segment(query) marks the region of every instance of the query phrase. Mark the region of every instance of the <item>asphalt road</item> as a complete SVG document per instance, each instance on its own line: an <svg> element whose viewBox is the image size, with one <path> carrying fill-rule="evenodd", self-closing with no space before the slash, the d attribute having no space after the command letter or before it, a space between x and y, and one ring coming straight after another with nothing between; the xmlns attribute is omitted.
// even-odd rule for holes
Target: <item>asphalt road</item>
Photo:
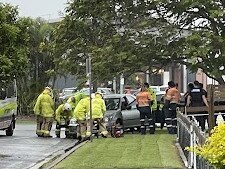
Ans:
<svg viewBox="0 0 225 169"><path fill-rule="evenodd" d="M62 134L62 138L55 138L54 131L54 126L51 134L54 138L40 138L36 136L35 131L35 124L16 124L16 128L12 137L6 136L4 131L0 131L0 169L23 169L36 168L37 164L51 158L56 155L62 153L66 149L71 146L75 144L76 140L70 139L64 139L65 135Z"/></svg>

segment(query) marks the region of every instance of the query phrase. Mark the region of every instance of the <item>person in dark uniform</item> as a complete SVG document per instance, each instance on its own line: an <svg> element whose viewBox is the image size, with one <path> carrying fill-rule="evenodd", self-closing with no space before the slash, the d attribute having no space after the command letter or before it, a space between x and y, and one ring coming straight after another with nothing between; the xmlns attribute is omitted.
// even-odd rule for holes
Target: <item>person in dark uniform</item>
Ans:
<svg viewBox="0 0 225 169"><path fill-rule="evenodd" d="M194 88L194 84L193 83L189 83L187 87L188 87L187 90L188 91L184 94L185 102L185 106L187 104L187 100L188 96L189 95L191 90Z"/></svg>
<svg viewBox="0 0 225 169"><path fill-rule="evenodd" d="M208 108L208 103L206 97L206 90L205 92L203 88L201 88L201 84L197 81L194 81L194 87L190 92L188 95L187 102L187 106L196 107L207 106ZM204 116L197 116L196 119L199 123L199 127L200 126L202 131L206 130L205 129L205 125L206 117ZM203 111L202 113L204 113Z"/></svg>

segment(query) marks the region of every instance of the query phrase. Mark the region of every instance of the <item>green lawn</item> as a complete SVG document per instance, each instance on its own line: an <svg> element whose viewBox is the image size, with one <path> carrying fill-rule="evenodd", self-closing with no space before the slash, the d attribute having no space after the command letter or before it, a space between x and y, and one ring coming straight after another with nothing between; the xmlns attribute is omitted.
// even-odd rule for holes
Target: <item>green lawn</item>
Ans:
<svg viewBox="0 0 225 169"><path fill-rule="evenodd" d="M89 142L68 157L62 162L53 168L55 169L151 169L155 168L174 169L182 169L182 163L179 157L178 152L175 146L175 136L167 134L166 130L158 130L155 135L151 135L127 134L122 138L109 138L105 139L101 138L92 140L94 142Z"/></svg>

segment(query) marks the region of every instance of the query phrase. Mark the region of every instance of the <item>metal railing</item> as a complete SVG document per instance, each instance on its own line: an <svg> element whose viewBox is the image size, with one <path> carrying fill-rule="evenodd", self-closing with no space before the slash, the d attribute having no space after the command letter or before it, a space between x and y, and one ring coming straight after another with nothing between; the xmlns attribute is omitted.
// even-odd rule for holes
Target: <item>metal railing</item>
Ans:
<svg viewBox="0 0 225 169"><path fill-rule="evenodd" d="M206 136L204 132L202 132L198 125L194 116L189 117L183 114L178 110L177 115L177 124L178 134L177 132L178 141L185 157L186 159L186 167L192 169L214 169L214 167L210 165L207 161L200 156L196 155L196 153L189 151L185 150L186 147L193 147L196 145L200 145L204 144L205 141L207 136Z"/></svg>

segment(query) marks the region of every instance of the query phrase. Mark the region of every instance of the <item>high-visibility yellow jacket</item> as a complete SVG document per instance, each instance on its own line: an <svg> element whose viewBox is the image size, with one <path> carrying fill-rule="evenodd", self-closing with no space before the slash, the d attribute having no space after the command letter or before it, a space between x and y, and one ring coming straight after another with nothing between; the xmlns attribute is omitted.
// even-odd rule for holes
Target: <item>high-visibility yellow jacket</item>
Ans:
<svg viewBox="0 0 225 169"><path fill-rule="evenodd" d="M74 102L73 103L71 98L74 96L72 96L67 100L67 104L68 102L71 106L73 111L75 109L76 105L76 101Z"/></svg>
<svg viewBox="0 0 225 169"><path fill-rule="evenodd" d="M105 102L102 98L100 94L96 94L95 98L93 99L92 100L92 118L94 119L99 118L103 118L104 114L106 110L106 107ZM90 116L90 112L88 112L88 116Z"/></svg>
<svg viewBox="0 0 225 169"><path fill-rule="evenodd" d="M66 104L61 104L57 109L55 115L55 120L60 123L60 119L63 118L66 120L70 120L72 117L72 111L71 110L69 111L64 109L64 105Z"/></svg>
<svg viewBox="0 0 225 169"><path fill-rule="evenodd" d="M74 110L74 115L73 113L74 118L76 118L78 120L86 120L86 116L89 111L90 107L90 100L87 96L86 98L81 99L78 103Z"/></svg>
<svg viewBox="0 0 225 169"><path fill-rule="evenodd" d="M67 102L68 103L70 104L73 110L74 110L77 105L81 99L88 97L88 96L82 93L76 93L76 94L68 99ZM72 102L71 99L73 96L75 98L75 102Z"/></svg>
<svg viewBox="0 0 225 169"><path fill-rule="evenodd" d="M152 100L154 101L151 107L153 111L154 110L157 110L157 103L156 92L150 87L147 89L148 91L151 95Z"/></svg>
<svg viewBox="0 0 225 169"><path fill-rule="evenodd" d="M50 91L47 89L46 89L38 96L34 109L34 111L36 115L40 115L44 117L54 117L54 102L52 97L51 96L51 91Z"/></svg>

